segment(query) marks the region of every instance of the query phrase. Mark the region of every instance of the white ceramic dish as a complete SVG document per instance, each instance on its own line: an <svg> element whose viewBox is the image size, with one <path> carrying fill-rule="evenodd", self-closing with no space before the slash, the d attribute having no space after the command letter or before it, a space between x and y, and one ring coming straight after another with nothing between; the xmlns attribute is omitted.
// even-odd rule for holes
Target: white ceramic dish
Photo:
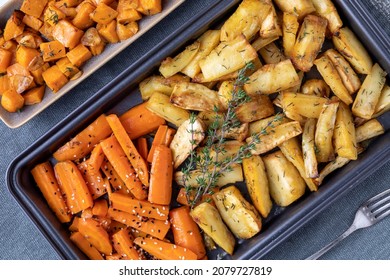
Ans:
<svg viewBox="0 0 390 280"><path fill-rule="evenodd" d="M182 4L186 0L162 0L163 9L161 13L151 16L145 17L139 21L139 31L136 35L125 41L115 44L108 44L103 53L98 56L94 57L82 66L83 75L76 80L70 81L56 93L53 93L50 89L46 87L45 95L42 102L38 104L30 106L25 106L20 112L10 113L5 110L0 106L0 118L9 128L16 128L24 124L44 110L93 73L111 59L122 51L150 29L154 26L175 9ZM23 0L0 1L0 26L5 26L6 21L15 9L19 9Z"/></svg>

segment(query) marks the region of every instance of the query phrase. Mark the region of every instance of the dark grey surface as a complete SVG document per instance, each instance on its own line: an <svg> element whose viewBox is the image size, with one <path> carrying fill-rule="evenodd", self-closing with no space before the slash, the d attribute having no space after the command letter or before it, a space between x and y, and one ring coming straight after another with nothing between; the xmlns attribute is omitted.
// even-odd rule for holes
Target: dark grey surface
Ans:
<svg viewBox="0 0 390 280"><path fill-rule="evenodd" d="M16 129L10 129L0 122L0 173L4 178L8 164L22 151L86 100L95 92L115 77L132 62L164 38L170 32L183 24L191 14L205 6L211 5L214 1L210 0L196 1L188 0L171 15L150 31L140 40L132 45L80 85L75 88L55 104L23 126ZM375 173L357 187L321 213L267 255L264 259L303 259L343 232L352 222L356 210L359 204L371 196L390 186L390 163L387 163ZM5 180L0 180L0 259L20 260L27 259L41 260L58 259L58 255L21 209L9 193L6 187ZM356 232L337 247L323 257L327 259L390 259L390 218L373 227ZM360 0L369 6L371 11L390 37L390 0L381 1L377 0L366 1Z"/></svg>

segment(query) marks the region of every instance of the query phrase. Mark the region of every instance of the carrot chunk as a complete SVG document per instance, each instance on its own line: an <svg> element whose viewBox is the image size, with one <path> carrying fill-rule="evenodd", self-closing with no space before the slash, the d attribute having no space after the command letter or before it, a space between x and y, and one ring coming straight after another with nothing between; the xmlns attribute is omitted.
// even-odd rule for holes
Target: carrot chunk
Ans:
<svg viewBox="0 0 390 280"><path fill-rule="evenodd" d="M142 200L146 199L147 195L146 187L143 186L136 173L133 167L130 163L128 159L116 138L112 136L100 142L104 153L108 160L112 165L131 193L138 199Z"/></svg>
<svg viewBox="0 0 390 280"><path fill-rule="evenodd" d="M149 253L159 259L164 260L196 260L197 256L195 253L188 249L181 246L153 238L137 237L133 242Z"/></svg>
<svg viewBox="0 0 390 280"><path fill-rule="evenodd" d="M55 177L54 169L49 161L37 165L30 171L38 187L41 191L49 206L55 214L61 223L65 223L71 221L71 215L68 210L65 200L60 190L57 180Z"/></svg>
<svg viewBox="0 0 390 280"><path fill-rule="evenodd" d="M55 175L58 181L60 188L64 193L66 198L66 202L72 214L75 214L79 212L92 206L93 204L93 200L90 192L83 178L81 173L78 169L76 165L71 161L63 161L55 164L54 169Z"/></svg>
<svg viewBox="0 0 390 280"><path fill-rule="evenodd" d="M148 197L148 202L164 205L169 205L171 200L172 192L173 163L172 152L170 148L162 145L156 147L154 154L151 170L151 177L149 190Z"/></svg>

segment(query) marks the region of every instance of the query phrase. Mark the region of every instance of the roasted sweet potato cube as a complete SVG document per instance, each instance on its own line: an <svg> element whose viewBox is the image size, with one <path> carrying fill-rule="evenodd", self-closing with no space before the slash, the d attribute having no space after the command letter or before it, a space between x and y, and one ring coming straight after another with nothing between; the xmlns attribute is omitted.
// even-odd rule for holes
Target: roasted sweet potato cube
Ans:
<svg viewBox="0 0 390 280"><path fill-rule="evenodd" d="M138 23L134 21L128 23L122 24L118 22L117 23L117 29L116 27L117 34L120 40L122 41L128 39L133 36L137 33L139 29L138 27Z"/></svg>
<svg viewBox="0 0 390 280"><path fill-rule="evenodd" d="M101 4L98 4L95 10L90 15L91 19L98 23L103 24L107 24L114 20L118 14L118 12L107 5L103 3L99 3Z"/></svg>
<svg viewBox="0 0 390 280"><path fill-rule="evenodd" d="M31 105L36 104L41 102L43 98L45 90L45 86L41 85L43 86L36 87L29 90L24 94L22 95L24 99L24 105Z"/></svg>
<svg viewBox="0 0 390 280"><path fill-rule="evenodd" d="M40 19L30 15L26 14L23 18L23 23L29 27L37 31L42 27L43 23Z"/></svg>
<svg viewBox="0 0 390 280"><path fill-rule="evenodd" d="M1 104L5 110L12 113L17 111L21 109L24 105L24 98L12 88L3 93L2 96L1 100Z"/></svg>
<svg viewBox="0 0 390 280"><path fill-rule="evenodd" d="M81 44L80 44L66 54L71 63L77 67L79 67L83 64L93 56L91 52L90 52L88 48Z"/></svg>
<svg viewBox="0 0 390 280"><path fill-rule="evenodd" d="M92 4L89 2L85 1L76 7L77 13L75 17L74 17L72 21L73 25L80 29L84 30L92 26L95 22L91 19L89 15L94 11L96 7Z"/></svg>
<svg viewBox="0 0 390 280"><path fill-rule="evenodd" d="M107 24L98 24L97 29L100 35L110 43L114 44L115 43L119 42L119 38L116 31L116 20L114 20Z"/></svg>
<svg viewBox="0 0 390 280"><path fill-rule="evenodd" d="M48 2L48 0L24 0L20 9L23 12L28 15L35 16L33 17L39 18L41 15Z"/></svg>
<svg viewBox="0 0 390 280"><path fill-rule="evenodd" d="M76 66L72 64L68 57L64 57L56 62L56 64L64 75L68 78L71 78L80 71Z"/></svg>
<svg viewBox="0 0 390 280"><path fill-rule="evenodd" d="M0 73L3 73L7 71L8 66L10 66L12 59L13 55L11 51L0 48Z"/></svg>
<svg viewBox="0 0 390 280"><path fill-rule="evenodd" d="M119 0L118 3L117 9L118 13L117 17L117 21L121 23L126 23L139 20L143 17L142 16L139 11L136 10L136 5L131 4L135 2L132 0Z"/></svg>
<svg viewBox="0 0 390 280"><path fill-rule="evenodd" d="M16 62L26 68L30 68L29 67L33 61L35 59L39 58L40 54L40 53L38 50L31 48L26 47L21 45L19 45L16 51Z"/></svg>
<svg viewBox="0 0 390 280"><path fill-rule="evenodd" d="M42 73L50 67L50 64L47 62L46 62L39 68L35 70L31 71L30 72L34 79L35 83L39 85L43 85L44 83L43 76L42 78Z"/></svg>
<svg viewBox="0 0 390 280"><path fill-rule="evenodd" d="M54 2L50 2L44 12L44 21L48 23L53 26L55 25L61 20L66 18L66 14L64 13L58 8L54 5Z"/></svg>
<svg viewBox="0 0 390 280"><path fill-rule="evenodd" d="M22 12L18 11L14 11L13 13L7 21L4 31L3 38L4 36L5 41L8 41L14 38L15 38L23 33L25 25L23 22L23 18L24 14Z"/></svg>
<svg viewBox="0 0 390 280"><path fill-rule="evenodd" d="M161 12L162 8L161 4L161 0L139 0L139 5L137 9L137 10L143 14L148 15L153 15Z"/></svg>
<svg viewBox="0 0 390 280"><path fill-rule="evenodd" d="M40 49L43 55L43 60L46 62L57 60L61 58L66 56L66 51L64 45L60 42L55 40L49 42L43 43L40 45Z"/></svg>
<svg viewBox="0 0 390 280"><path fill-rule="evenodd" d="M56 92L62 88L68 81L67 77L63 74L57 65L53 65L42 73L43 78L48 87L53 91Z"/></svg>
<svg viewBox="0 0 390 280"><path fill-rule="evenodd" d="M2 75L4 76L0 76L0 96L6 91L10 89L11 87L11 85L9 77L6 75Z"/></svg>
<svg viewBox="0 0 390 280"><path fill-rule="evenodd" d="M90 46L90 50L94 57L95 56L96 56L102 53L103 52L106 45L106 44L103 40L102 42L94 46Z"/></svg>
<svg viewBox="0 0 390 280"><path fill-rule="evenodd" d="M71 49L77 46L80 42L82 36L83 36L84 32L80 29L76 27L71 23L67 20L60 20L53 28L52 32L52 36L66 47Z"/></svg>

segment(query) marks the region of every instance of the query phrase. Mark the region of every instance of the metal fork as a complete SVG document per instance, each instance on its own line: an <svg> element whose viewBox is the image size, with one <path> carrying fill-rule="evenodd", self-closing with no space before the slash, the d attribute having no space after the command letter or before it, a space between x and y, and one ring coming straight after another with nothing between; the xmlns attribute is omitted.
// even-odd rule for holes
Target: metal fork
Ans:
<svg viewBox="0 0 390 280"><path fill-rule="evenodd" d="M390 189L387 189L368 200L360 206L355 215L354 220L352 224L344 233L334 240L317 252L306 259L309 260L313 260L317 259L321 256L327 252L345 238L355 231L359 229L368 227L373 225L377 223L386 217L390 214Z"/></svg>

